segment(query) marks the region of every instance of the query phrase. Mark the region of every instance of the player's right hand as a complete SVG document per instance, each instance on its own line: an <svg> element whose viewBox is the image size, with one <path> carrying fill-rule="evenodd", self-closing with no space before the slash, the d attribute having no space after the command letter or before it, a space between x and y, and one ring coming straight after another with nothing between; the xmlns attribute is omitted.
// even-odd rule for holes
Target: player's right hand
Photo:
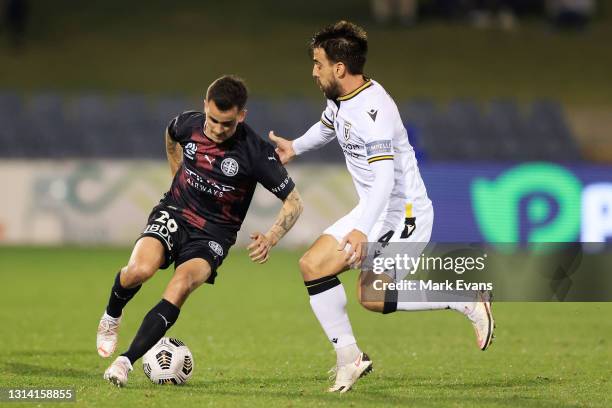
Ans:
<svg viewBox="0 0 612 408"><path fill-rule="evenodd" d="M352 268L360 268L363 259L365 255L364 252L365 246L364 246L367 241L367 236L361 230L354 229L346 235L338 245L337 250L345 252L345 259L348 265Z"/></svg>
<svg viewBox="0 0 612 408"><path fill-rule="evenodd" d="M269 136L270 140L277 146L275 150L279 157L283 165L288 163L290 161L295 157L295 152L293 149L293 142L291 141L275 135L274 131L270 131Z"/></svg>

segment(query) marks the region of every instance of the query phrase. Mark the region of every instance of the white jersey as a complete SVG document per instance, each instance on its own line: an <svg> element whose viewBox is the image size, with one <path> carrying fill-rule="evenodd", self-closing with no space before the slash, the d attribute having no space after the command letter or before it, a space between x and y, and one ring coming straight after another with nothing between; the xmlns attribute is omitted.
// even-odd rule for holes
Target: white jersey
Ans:
<svg viewBox="0 0 612 408"><path fill-rule="evenodd" d="M404 217L406 212L418 212L432 206L419 172L415 155L395 102L380 84L370 78L366 83L351 93L336 100L327 100L327 106L321 117L322 130L326 139L336 137L344 153L347 166L360 199L360 203L364 202L373 186L374 176L369 164L382 160L393 160L394 172L393 186L389 200L381 216L393 224ZM413 214L406 214L409 218Z"/></svg>

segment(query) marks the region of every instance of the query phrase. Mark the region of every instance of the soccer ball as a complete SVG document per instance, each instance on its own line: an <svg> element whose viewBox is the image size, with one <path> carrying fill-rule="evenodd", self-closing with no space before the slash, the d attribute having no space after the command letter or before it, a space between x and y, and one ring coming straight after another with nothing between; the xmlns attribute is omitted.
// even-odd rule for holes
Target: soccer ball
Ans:
<svg viewBox="0 0 612 408"><path fill-rule="evenodd" d="M143 369L146 376L155 384L172 384L176 385L185 383L193 374L194 362L192 354L188 347L181 341L177 339L164 337L146 353L143 358Z"/></svg>

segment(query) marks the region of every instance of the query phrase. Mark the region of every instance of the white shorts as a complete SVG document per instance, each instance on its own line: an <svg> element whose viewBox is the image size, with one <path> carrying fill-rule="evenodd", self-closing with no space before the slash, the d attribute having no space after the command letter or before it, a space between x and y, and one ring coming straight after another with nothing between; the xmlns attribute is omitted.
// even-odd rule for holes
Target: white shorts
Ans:
<svg viewBox="0 0 612 408"><path fill-rule="evenodd" d="M368 242L378 242L380 239L391 231L393 231L391 238L385 242L409 242L428 243L431 237L434 215L433 208L430 204L426 209L400 217L393 217L400 220L395 222L388 222L389 217L384 215L376 222L368 237ZM324 230L323 234L332 235L339 243L351 231L353 230L361 213L361 207L355 207L352 211ZM406 218L411 218L414 217L414 229L409 234L407 238L401 238L405 228Z"/></svg>
<svg viewBox="0 0 612 408"><path fill-rule="evenodd" d="M409 256L416 258L422 254L430 240L432 231L434 215L433 206L430 205L422 209L413 213L411 209L407 209L404 215L391 217L387 214L383 214L380 219L376 222L368 237L368 242L411 243L415 245L407 245L403 247ZM351 231L353 230L361 213L361 207L355 207L352 211L337 221L325 230L323 234L332 235L339 243ZM402 279L408 272L407 270L401 271L395 271L395 267L392 271L385 272L393 279L397 281ZM390 217L398 221L389 222ZM388 249L391 251L396 247Z"/></svg>

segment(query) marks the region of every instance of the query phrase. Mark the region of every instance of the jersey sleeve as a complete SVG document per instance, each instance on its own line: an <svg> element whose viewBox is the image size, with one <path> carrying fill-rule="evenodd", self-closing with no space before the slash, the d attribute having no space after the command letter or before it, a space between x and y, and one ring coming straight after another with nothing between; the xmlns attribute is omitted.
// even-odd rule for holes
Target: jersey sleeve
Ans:
<svg viewBox="0 0 612 408"><path fill-rule="evenodd" d="M171 120L167 128L169 136L176 142L183 143L189 140L194 130L203 128L204 117L203 113L195 111L186 111Z"/></svg>
<svg viewBox="0 0 612 408"><path fill-rule="evenodd" d="M394 166L393 161L384 160L380 160L369 165L374 175L373 186L363 203L364 210L356 224L355 228L367 235L369 234L389 200L393 188Z"/></svg>
<svg viewBox="0 0 612 408"><path fill-rule="evenodd" d="M322 147L335 138L335 130L333 124L333 113L328 105L322 114L320 121L316 123L303 135L299 138L293 141L293 146L294 152L298 155L308 151L317 149Z"/></svg>
<svg viewBox="0 0 612 408"><path fill-rule="evenodd" d="M373 106L364 112L365 117L361 123L361 129L367 162L374 176L371 190L364 200L363 205L364 210L355 227L366 234L370 233L372 228L390 199L394 179L393 146L392 140L393 136L392 120L385 115L386 111Z"/></svg>
<svg viewBox="0 0 612 408"><path fill-rule="evenodd" d="M254 159L257 181L280 199L283 200L291 193L295 186L285 167L281 163L280 159L276 153L273 146L261 139L259 153Z"/></svg>
<svg viewBox="0 0 612 408"><path fill-rule="evenodd" d="M387 111L374 106L363 114L367 115L363 120L363 140L365 147L366 158L369 164L384 160L393 160L393 145L392 140L394 132L392 119L385 116Z"/></svg>
<svg viewBox="0 0 612 408"><path fill-rule="evenodd" d="M330 107L328 105L325 110L322 113L320 121L322 125L329 129L335 136L335 130L333 124L334 123L333 118L333 113Z"/></svg>

